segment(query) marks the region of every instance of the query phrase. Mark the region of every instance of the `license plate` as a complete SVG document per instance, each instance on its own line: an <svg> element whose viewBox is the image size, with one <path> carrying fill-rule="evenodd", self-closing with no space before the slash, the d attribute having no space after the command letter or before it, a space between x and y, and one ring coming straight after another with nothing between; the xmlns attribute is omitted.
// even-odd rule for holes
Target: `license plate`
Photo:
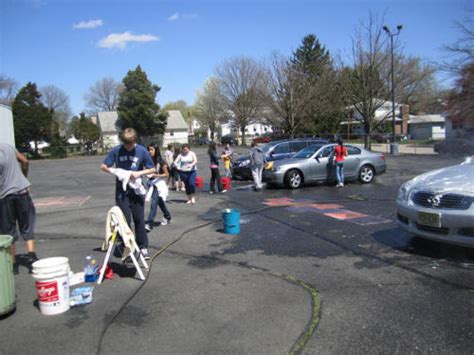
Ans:
<svg viewBox="0 0 474 355"><path fill-rule="evenodd" d="M439 228L441 227L441 213L420 212L418 212L417 215L417 222L422 225Z"/></svg>

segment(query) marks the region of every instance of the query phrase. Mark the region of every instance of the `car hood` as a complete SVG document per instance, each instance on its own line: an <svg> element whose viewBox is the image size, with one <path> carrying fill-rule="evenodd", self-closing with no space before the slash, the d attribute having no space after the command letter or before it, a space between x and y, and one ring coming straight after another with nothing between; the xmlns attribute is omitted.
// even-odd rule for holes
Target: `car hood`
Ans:
<svg viewBox="0 0 474 355"><path fill-rule="evenodd" d="M426 173L418 176L406 183L406 187L410 189L434 191L440 193L455 192L474 196L474 162L469 162L469 163L457 165L432 171Z"/></svg>

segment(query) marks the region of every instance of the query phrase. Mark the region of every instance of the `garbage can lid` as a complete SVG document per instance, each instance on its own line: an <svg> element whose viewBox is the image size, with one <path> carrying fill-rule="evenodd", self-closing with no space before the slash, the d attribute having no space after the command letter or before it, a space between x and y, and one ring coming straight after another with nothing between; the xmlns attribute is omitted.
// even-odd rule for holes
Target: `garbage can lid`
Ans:
<svg viewBox="0 0 474 355"><path fill-rule="evenodd" d="M14 238L8 235L0 235L0 248L5 248L9 247L12 243L13 239Z"/></svg>

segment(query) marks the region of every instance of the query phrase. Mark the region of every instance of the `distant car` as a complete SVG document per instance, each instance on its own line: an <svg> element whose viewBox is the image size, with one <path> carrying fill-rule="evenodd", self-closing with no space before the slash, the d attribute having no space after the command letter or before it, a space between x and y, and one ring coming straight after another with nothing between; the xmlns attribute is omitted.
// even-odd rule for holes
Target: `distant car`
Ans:
<svg viewBox="0 0 474 355"><path fill-rule="evenodd" d="M237 145L238 143L238 142L236 138L231 135L226 135L221 138L221 144L226 145L224 144Z"/></svg>
<svg viewBox="0 0 474 355"><path fill-rule="evenodd" d="M453 138L446 141L442 141L435 143L434 147L434 151L439 154L445 154L460 155L469 156L474 155L474 138Z"/></svg>
<svg viewBox="0 0 474 355"><path fill-rule="evenodd" d="M464 163L457 165L428 172L418 176L401 185L397 199L398 219L398 225L403 229L420 237L442 242L464 246L474 247L474 157L469 157Z"/></svg>
<svg viewBox="0 0 474 355"><path fill-rule="evenodd" d="M373 140L374 140L378 143L382 143L393 142L393 134L391 133L376 133L371 136ZM404 141L408 139L408 135L395 134L395 138L397 142Z"/></svg>
<svg viewBox="0 0 474 355"><path fill-rule="evenodd" d="M328 142L326 140L306 138L302 139L299 138L295 139L291 139L268 142L260 147L265 154L267 161L279 160L291 157L299 151L311 145L319 143L324 144ZM248 155L244 155L233 161L232 168L232 177L235 179L252 179L252 176L249 164L250 164L250 159Z"/></svg>
<svg viewBox="0 0 474 355"><path fill-rule="evenodd" d="M294 189L301 187L304 183L319 182L336 182L335 166L333 163L333 152L336 144L324 144L320 143L307 147L296 154L291 158L273 162L269 164L269 168L264 171L263 176L263 180L271 184L278 185L285 185L287 188ZM351 145L346 145L348 154L344 161L344 177L346 181L359 179L363 183L368 183L372 182L375 176L384 173L386 168L385 156L381 153L376 153Z"/></svg>
<svg viewBox="0 0 474 355"><path fill-rule="evenodd" d="M262 136L260 136L253 139L253 142L258 143L268 143L272 140L270 136L266 135Z"/></svg>

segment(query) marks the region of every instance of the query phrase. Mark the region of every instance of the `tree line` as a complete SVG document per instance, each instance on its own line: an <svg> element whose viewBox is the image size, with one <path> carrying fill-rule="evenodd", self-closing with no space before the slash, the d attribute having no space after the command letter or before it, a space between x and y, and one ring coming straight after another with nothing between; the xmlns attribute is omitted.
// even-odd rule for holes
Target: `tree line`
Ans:
<svg viewBox="0 0 474 355"><path fill-rule="evenodd" d="M68 96L63 90L51 85L38 89L35 83L28 83L18 91L16 80L0 75L0 102L12 105L15 124L15 135L18 146L34 141L59 139L59 131L66 132L83 141L92 141L98 138L99 132L86 113L90 114L102 111L118 111L118 128L133 127L142 137L163 134L166 123L166 110L179 109L187 121L195 116L205 130L209 129L213 140L220 124L230 121L240 133L245 144L245 128L256 121L271 125L289 137L299 134L321 135L340 132L340 123L357 111L365 133L365 146L370 148L370 135L382 127L388 117L376 120L375 113L386 101L390 101L390 83L391 73L389 40L383 31L382 21L371 14L366 22L360 23L353 37L351 54L345 61L331 54L313 33L306 35L291 56L275 52L264 60L241 56L228 58L216 66L214 73L198 92L195 104L189 107L183 100L166 104L162 109L156 102L156 94L162 89L151 82L140 66L128 72L120 83L112 78L104 78L92 85L84 96L87 111L69 120L71 113ZM395 42L394 59L395 102L409 104L411 113L429 113L446 112L459 119L472 116L474 66L472 17L458 24L462 37L455 43L446 47L447 52L452 54L455 59L441 64L442 70L448 70L458 78L452 90L441 90L435 78L436 66L422 62L421 58L404 55L400 44Z"/></svg>

